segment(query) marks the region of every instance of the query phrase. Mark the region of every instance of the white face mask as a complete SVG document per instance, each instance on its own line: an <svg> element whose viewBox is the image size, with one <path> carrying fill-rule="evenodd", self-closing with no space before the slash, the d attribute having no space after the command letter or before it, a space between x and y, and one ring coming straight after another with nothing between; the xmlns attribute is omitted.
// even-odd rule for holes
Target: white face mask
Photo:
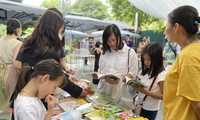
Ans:
<svg viewBox="0 0 200 120"><path fill-rule="evenodd" d="M62 33L58 34L59 39L62 41L62 39L64 35L65 34L60 34Z"/></svg>

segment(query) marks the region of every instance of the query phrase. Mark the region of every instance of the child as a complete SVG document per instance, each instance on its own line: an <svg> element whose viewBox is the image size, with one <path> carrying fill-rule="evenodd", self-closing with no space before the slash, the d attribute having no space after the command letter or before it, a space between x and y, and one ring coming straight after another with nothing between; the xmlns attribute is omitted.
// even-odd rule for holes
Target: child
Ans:
<svg viewBox="0 0 200 120"><path fill-rule="evenodd" d="M18 81L14 93L14 100L15 98L14 105L14 112L15 120L49 120L52 118L54 107L54 97L50 94L53 94L55 89L62 84L65 83L66 79L67 79L59 63L52 59L48 59L37 63L35 66L31 67L27 65L24 66L21 70ZM44 106L41 101L42 98L44 98L48 105L48 111L46 111Z"/></svg>
<svg viewBox="0 0 200 120"><path fill-rule="evenodd" d="M139 91L139 94L136 100L136 103L143 104L142 107L140 115L149 119L150 120L155 120L157 113L158 110L160 106L161 101L163 98L163 88L164 80L166 72L164 70L163 61L163 57L162 55L163 49L161 45L159 43L155 42L156 43L150 43L143 49L141 57L142 67L142 69L139 75L138 76L141 80L146 86L147 87L141 87L137 85L132 86L138 91Z"/></svg>

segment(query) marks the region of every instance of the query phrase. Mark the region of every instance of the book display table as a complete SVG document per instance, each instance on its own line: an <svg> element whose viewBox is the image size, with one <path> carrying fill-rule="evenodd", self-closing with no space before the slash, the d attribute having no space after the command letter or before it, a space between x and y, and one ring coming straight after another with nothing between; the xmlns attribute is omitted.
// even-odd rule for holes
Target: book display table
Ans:
<svg viewBox="0 0 200 120"><path fill-rule="evenodd" d="M55 95L57 99L57 103L56 112L59 113L64 116L64 114L68 114L68 112L75 111L76 111L75 113L72 113L72 115L76 115L74 118L77 116L77 112L76 114L77 110L81 115L81 119L84 120L148 120L148 119L141 117L133 113L132 112L132 111L125 110L114 103L113 104L113 100L109 97L98 93L91 94L93 95L88 95L84 98L76 98L78 99L73 98L64 91L61 89L60 89L56 91ZM59 120L68 120L67 118L63 117L63 118Z"/></svg>

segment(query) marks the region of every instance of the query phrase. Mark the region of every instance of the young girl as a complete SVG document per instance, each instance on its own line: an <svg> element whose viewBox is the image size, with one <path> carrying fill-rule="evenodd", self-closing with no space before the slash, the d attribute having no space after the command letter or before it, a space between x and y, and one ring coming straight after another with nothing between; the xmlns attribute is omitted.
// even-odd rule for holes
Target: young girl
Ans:
<svg viewBox="0 0 200 120"><path fill-rule="evenodd" d="M52 59L49 59L41 61L34 66L24 66L21 70L18 81L14 93L14 100L15 98L14 105L14 112L15 120L50 120L53 114L54 106L54 97L50 94L54 93L55 89L66 81L66 78L62 68L59 63ZM41 101L42 98L44 98L48 105L48 111L46 111L44 106Z"/></svg>
<svg viewBox="0 0 200 120"><path fill-rule="evenodd" d="M159 43L155 42L156 43L151 43L149 44L143 49L141 58L142 68L142 69L139 75L138 76L141 80L146 86L147 87L141 87L137 85L132 86L138 91L139 91L139 94L136 100L136 103L142 104L142 107L140 115L149 119L150 120L155 120L157 113L158 110L160 106L161 101L163 98L163 88L164 80L166 72L164 70L163 61L163 57L162 55L163 49L161 45Z"/></svg>

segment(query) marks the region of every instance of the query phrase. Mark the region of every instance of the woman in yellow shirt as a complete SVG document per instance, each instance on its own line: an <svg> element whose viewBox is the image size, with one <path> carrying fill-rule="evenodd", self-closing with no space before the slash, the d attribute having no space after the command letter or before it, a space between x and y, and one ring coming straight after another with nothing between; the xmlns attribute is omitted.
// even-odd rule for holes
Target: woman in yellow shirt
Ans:
<svg viewBox="0 0 200 120"><path fill-rule="evenodd" d="M170 13L169 12L166 28L166 34L169 41L178 43L182 49L181 53L177 57L175 61L166 76L164 86L164 120L200 120L200 93L199 95L200 87L200 41L197 37L196 34L199 30L198 26L200 22L200 18L196 9L192 6L184 5L186 6L181 6L175 9Z"/></svg>

